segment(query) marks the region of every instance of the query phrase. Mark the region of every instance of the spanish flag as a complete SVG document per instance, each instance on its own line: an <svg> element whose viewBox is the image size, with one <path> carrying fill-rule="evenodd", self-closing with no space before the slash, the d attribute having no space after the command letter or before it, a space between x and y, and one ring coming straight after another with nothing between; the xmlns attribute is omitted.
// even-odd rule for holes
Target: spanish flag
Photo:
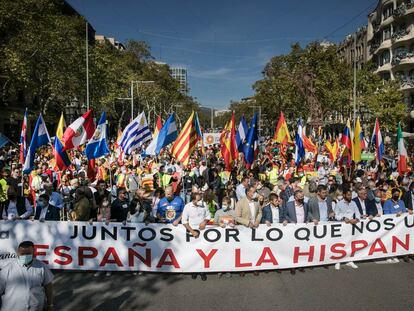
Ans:
<svg viewBox="0 0 414 311"><path fill-rule="evenodd" d="M330 158L332 162L335 162L337 159L340 149L339 145L339 141L337 138L333 144L332 145L330 141L326 141L325 146L329 153Z"/></svg>
<svg viewBox="0 0 414 311"><path fill-rule="evenodd" d="M224 160L227 171L231 171L233 163L234 163L238 156L238 153L236 141L235 118L234 112L233 111L231 120L222 131L220 139L221 145L221 153Z"/></svg>
<svg viewBox="0 0 414 311"><path fill-rule="evenodd" d="M314 154L316 154L318 150L317 146L312 142L310 138L309 138L304 134L303 133L302 138L304 147L306 151L311 152Z"/></svg>
<svg viewBox="0 0 414 311"><path fill-rule="evenodd" d="M197 115L193 111L180 133L173 145L171 152L174 158L179 162L183 163L184 166L187 166L192 152L194 151L198 141L203 138L202 137L201 131Z"/></svg>
<svg viewBox="0 0 414 311"><path fill-rule="evenodd" d="M291 144L293 143L290 136L288 129L287 124L285 120L283 112L282 111L278 122L276 128L275 134L273 140L280 144Z"/></svg>

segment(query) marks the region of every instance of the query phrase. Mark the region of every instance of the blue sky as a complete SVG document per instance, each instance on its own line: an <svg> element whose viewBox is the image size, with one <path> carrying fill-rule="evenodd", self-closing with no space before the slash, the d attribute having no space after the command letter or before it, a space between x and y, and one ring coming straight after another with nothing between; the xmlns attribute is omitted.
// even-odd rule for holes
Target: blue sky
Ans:
<svg viewBox="0 0 414 311"><path fill-rule="evenodd" d="M377 5L375 0L293 0L285 1L273 0L239 1L223 0L134 0L68 0L70 4L89 20L98 34L113 37L122 42L128 39L144 40L150 45L153 56L158 60L165 62L172 66L177 65L184 66L188 69L189 95L197 98L201 105L221 109L228 107L230 101L253 95L252 84L261 78L261 71L272 56L288 53L292 43L299 42L303 45L316 40L320 40L329 35L328 40L335 42L340 41L348 34L367 23L367 14Z"/></svg>

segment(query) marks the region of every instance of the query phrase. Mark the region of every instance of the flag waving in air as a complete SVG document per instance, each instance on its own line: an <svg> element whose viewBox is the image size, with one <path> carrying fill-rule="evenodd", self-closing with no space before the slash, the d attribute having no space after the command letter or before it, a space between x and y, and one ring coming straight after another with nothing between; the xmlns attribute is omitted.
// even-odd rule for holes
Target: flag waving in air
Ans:
<svg viewBox="0 0 414 311"><path fill-rule="evenodd" d="M152 135L147 123L144 111L129 123L124 130L121 137L117 142L118 144L127 155L131 154L132 151L137 148L145 142L149 141Z"/></svg>
<svg viewBox="0 0 414 311"><path fill-rule="evenodd" d="M182 129L177 139L173 144L171 152L173 156L177 161L182 162L185 167L188 163L189 159L197 144L197 143L202 137L201 131L197 115L193 111L188 120Z"/></svg>
<svg viewBox="0 0 414 311"><path fill-rule="evenodd" d="M376 160L377 164L381 161L384 153L384 146L382 138L382 134L381 134L379 122L377 117L375 124L371 141L372 144L375 144L376 148Z"/></svg>
<svg viewBox="0 0 414 311"><path fill-rule="evenodd" d="M33 132L31 141L25 161L23 169L23 172L26 174L30 173L33 169L36 150L41 147L50 143L50 137L45 123L41 114L40 114L37 121Z"/></svg>
<svg viewBox="0 0 414 311"><path fill-rule="evenodd" d="M300 118L298 121L298 127L297 132L295 136L295 155L294 160L297 167L300 163L302 159L304 159L306 151L305 153L305 150L303 140L303 128L302 121Z"/></svg>
<svg viewBox="0 0 414 311"><path fill-rule="evenodd" d="M176 140L178 134L175 119L175 115L173 112L166 121L156 137L154 138L148 146L145 152L146 155L158 155L161 151L161 149L170 144Z"/></svg>
<svg viewBox="0 0 414 311"><path fill-rule="evenodd" d="M239 152L243 152L243 148L246 137L248 130L248 126L245 118L244 115L240 118L239 126L238 124L238 129L236 135L236 139L237 149Z"/></svg>
<svg viewBox="0 0 414 311"><path fill-rule="evenodd" d="M233 164L237 158L238 153L237 151L235 129L235 116L233 111L231 120L227 126L223 130L220 141L221 143L221 153L224 160L227 171L231 171Z"/></svg>
<svg viewBox="0 0 414 311"><path fill-rule="evenodd" d="M69 126L65 131L62 138L62 141L64 145L64 150L68 150L76 148L86 143L88 139L90 139L93 135L95 127L92 116L92 110L89 110L83 115L77 119L71 124Z"/></svg>
<svg viewBox="0 0 414 311"><path fill-rule="evenodd" d="M56 132L53 149L53 153L56 161L56 166L59 170L63 170L70 166L71 162L69 157L66 151L63 150L63 145L61 140L63 136L65 125L64 117L62 112Z"/></svg>
<svg viewBox="0 0 414 311"><path fill-rule="evenodd" d="M95 130L93 137L89 141L86 146L85 151L86 157L87 155L88 160L95 159L106 155L110 153L109 148L107 142L107 134L106 113L102 111L102 114Z"/></svg>
<svg viewBox="0 0 414 311"><path fill-rule="evenodd" d="M398 171L400 175L401 175L408 171L407 166L407 160L408 154L406 149L404 143L403 135L400 123L398 125L397 135L398 149Z"/></svg>
<svg viewBox="0 0 414 311"><path fill-rule="evenodd" d="M153 138L155 138L161 129L162 127L162 122L161 115L158 115L156 122L155 128L154 131Z"/></svg>
<svg viewBox="0 0 414 311"><path fill-rule="evenodd" d="M275 134L273 140L280 144L291 144L292 142L290 135L285 118L283 113L282 111L278 122L276 128Z"/></svg>
<svg viewBox="0 0 414 311"><path fill-rule="evenodd" d="M245 164L247 169L250 169L258 152L258 134L257 130L258 122L258 117L257 113L255 113L250 125L250 127L246 136L246 142L244 146L244 151L243 149Z"/></svg>
<svg viewBox="0 0 414 311"><path fill-rule="evenodd" d="M27 130L27 108L26 108L23 120L21 133L20 142L20 158L19 163L23 165L24 164L27 152L27 144L26 140Z"/></svg>
<svg viewBox="0 0 414 311"><path fill-rule="evenodd" d="M355 163L359 163L361 160L362 149L361 142L362 131L360 123L359 116L356 121L354 132L354 136L352 150L353 160Z"/></svg>

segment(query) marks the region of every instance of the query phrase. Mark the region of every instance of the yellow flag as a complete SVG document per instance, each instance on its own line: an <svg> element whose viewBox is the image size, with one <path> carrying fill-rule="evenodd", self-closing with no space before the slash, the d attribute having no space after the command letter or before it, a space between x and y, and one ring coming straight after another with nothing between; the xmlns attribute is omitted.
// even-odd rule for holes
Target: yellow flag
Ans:
<svg viewBox="0 0 414 311"><path fill-rule="evenodd" d="M63 133L64 133L64 129L66 126L64 118L63 113L62 113L60 118L56 132L56 137L59 138L60 141L62 141Z"/></svg>
<svg viewBox="0 0 414 311"><path fill-rule="evenodd" d="M361 145L361 132L362 132L360 123L359 116L356 121L354 133L353 146L353 160L356 164L357 163L361 161L361 152L362 154Z"/></svg>

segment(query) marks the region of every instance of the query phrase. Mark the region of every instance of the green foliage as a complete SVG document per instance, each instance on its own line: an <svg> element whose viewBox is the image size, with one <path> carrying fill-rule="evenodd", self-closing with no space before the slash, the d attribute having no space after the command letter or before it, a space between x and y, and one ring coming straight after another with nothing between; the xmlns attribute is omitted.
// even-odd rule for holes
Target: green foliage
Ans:
<svg viewBox="0 0 414 311"><path fill-rule="evenodd" d="M303 48L296 44L292 45L291 52L286 55L275 56L267 63L263 71L263 79L256 82L253 86L256 92L254 97L256 105L262 106L262 114L269 120L277 120L282 110L285 115L286 119L292 123L300 116L306 120L309 116L314 120L318 118L325 125L332 121L333 116L340 115L346 118L352 116L353 104L352 98L353 84L353 70L352 66L340 60L337 54L337 47L333 45L327 46L316 43L312 43ZM363 70L358 70L357 81L357 97L358 107L367 108L372 121L377 116L382 124L387 127L392 127L404 118L406 108L403 102L403 97L397 82L385 82L372 71L372 64L368 63ZM246 111L245 104L232 105L232 109L236 111Z"/></svg>
<svg viewBox="0 0 414 311"><path fill-rule="evenodd" d="M2 1L0 8L0 83L2 87L0 102L5 105L14 103L19 93L23 93L31 111L35 114L41 111L51 120L55 120L65 106L76 98L82 103L86 103L86 70L85 19L72 13L60 0L20 0L18 1ZM151 80L156 83L146 85L134 84L134 99L136 103L135 115L145 109L153 115L161 113L164 117L179 103L183 108L185 116L192 109L196 109L198 105L193 99L180 93L178 83L170 76L168 66L155 64L152 60L150 48L144 41L127 40L125 51L118 50L108 42L89 44L89 72L90 104L98 113L103 110L107 111L109 117L122 122L130 118L130 102L117 99L129 97L131 81Z"/></svg>

